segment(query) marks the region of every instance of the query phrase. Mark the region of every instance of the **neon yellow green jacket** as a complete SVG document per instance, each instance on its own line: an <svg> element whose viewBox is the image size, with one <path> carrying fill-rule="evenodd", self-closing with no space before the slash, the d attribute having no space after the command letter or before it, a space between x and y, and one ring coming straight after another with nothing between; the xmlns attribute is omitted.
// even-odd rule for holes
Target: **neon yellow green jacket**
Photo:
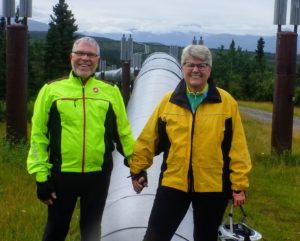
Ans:
<svg viewBox="0 0 300 241"><path fill-rule="evenodd" d="M126 111L121 94L117 86L113 86L91 76L83 87L80 78L75 76L71 72L68 78L52 82L44 85L40 91L36 100L32 120L31 143L27 161L27 166L29 174L36 173L36 180L41 182L46 180L51 171L64 172L90 172L102 170L103 166L112 161L112 152L115 148L115 143L119 152L128 160L131 158L134 144L134 140L131 128L128 121Z"/></svg>
<svg viewBox="0 0 300 241"><path fill-rule="evenodd" d="M233 190L245 190L249 185L248 178L248 174L251 168L251 162L247 147L245 136L237 104L230 94L223 90L218 88L210 80L208 92L206 97L193 114L190 107L186 94L186 86L184 81L182 80L175 90L166 94L149 119L136 142L130 166L130 171L135 174L139 173L152 165L153 157L164 151L159 184L165 186L188 192L222 192L230 195Z"/></svg>

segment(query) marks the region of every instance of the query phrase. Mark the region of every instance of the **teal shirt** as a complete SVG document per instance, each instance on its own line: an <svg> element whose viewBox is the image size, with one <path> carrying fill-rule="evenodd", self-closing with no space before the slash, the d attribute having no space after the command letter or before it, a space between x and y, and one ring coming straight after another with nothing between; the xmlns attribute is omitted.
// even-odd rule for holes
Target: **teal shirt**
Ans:
<svg viewBox="0 0 300 241"><path fill-rule="evenodd" d="M207 96L208 88L208 84L206 84L206 85L202 91L197 93L191 92L187 89L187 96L193 113L195 113L195 112L197 108L202 102L206 97Z"/></svg>

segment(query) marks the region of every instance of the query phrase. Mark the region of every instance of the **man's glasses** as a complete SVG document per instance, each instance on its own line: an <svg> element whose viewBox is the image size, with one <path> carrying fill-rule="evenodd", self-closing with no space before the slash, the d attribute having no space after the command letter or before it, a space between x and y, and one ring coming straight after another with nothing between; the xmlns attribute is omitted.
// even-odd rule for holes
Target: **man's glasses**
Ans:
<svg viewBox="0 0 300 241"><path fill-rule="evenodd" d="M185 63L184 64L184 65L187 69L192 70L193 70L196 66L198 70L202 70L207 69L205 68L209 66L209 64L205 63L196 64L188 62L187 62Z"/></svg>
<svg viewBox="0 0 300 241"><path fill-rule="evenodd" d="M95 58L99 56L98 54L90 53L83 52L79 51L75 51L71 53L74 53L76 56L81 57L87 56L89 58Z"/></svg>

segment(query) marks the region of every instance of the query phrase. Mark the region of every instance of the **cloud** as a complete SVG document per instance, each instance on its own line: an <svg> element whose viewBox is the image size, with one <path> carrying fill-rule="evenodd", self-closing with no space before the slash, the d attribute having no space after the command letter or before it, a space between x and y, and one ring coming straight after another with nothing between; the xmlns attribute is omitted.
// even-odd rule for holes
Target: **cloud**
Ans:
<svg viewBox="0 0 300 241"><path fill-rule="evenodd" d="M154 0L150 1L132 0L112 0L106 1L90 0L86 1L78 0L65 0L73 14L79 27L79 31L89 31L101 33L126 33L133 29L140 31L156 33L166 33L174 31L186 32L191 31L199 32L218 33L251 34L257 34L270 35L275 34L276 28L273 24L274 2L269 0L253 0L249 1L241 0L184 0ZM53 6L58 3L58 0L50 0L44 1L33 1L33 19L49 24L50 14L53 14Z"/></svg>

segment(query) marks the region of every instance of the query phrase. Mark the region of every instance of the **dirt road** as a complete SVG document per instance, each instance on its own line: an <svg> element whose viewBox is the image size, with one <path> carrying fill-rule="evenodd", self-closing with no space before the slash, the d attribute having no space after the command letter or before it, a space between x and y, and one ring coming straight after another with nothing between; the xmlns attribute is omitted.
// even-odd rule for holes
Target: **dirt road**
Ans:
<svg viewBox="0 0 300 241"><path fill-rule="evenodd" d="M240 112L245 114L256 118L261 121L268 122L266 123L271 123L272 121L272 113L265 111L255 109L247 107L239 106ZM293 124L293 129L299 131L300 131L300 118L296 117L294 117Z"/></svg>

